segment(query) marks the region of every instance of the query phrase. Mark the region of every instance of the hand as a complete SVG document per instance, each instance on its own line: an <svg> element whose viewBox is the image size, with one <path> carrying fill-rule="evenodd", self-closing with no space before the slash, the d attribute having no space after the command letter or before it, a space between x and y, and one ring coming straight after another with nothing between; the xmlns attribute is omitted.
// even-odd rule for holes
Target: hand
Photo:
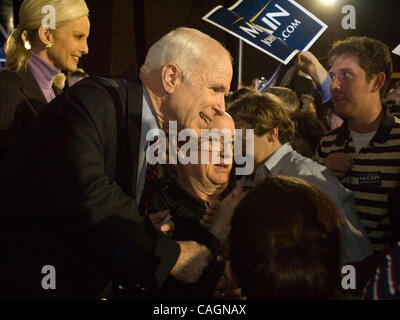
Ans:
<svg viewBox="0 0 400 320"><path fill-rule="evenodd" d="M321 85L328 75L328 73L326 70L319 61L311 52L307 51L303 51L298 53L297 58L297 67L302 71L307 74L311 76L314 81L319 85Z"/></svg>
<svg viewBox="0 0 400 320"><path fill-rule="evenodd" d="M347 154L340 152L335 152L328 155L324 162L324 165L332 171L337 177L342 178L346 176L348 172L351 168L353 164L353 159Z"/></svg>
<svg viewBox="0 0 400 320"><path fill-rule="evenodd" d="M234 210L240 201L247 193L243 191L243 186L241 181L237 181L234 189L223 199L221 201L218 207L213 215L213 220L209 228L212 232L220 241L224 242L229 234L231 221L233 216Z"/></svg>
<svg viewBox="0 0 400 320"><path fill-rule="evenodd" d="M172 236L175 227L174 223L171 219L171 217L169 214L169 210L163 210L165 211L161 211L154 213L150 213L148 216L152 223L154 227L162 232L168 236Z"/></svg>
<svg viewBox="0 0 400 320"><path fill-rule="evenodd" d="M197 282L207 268L212 257L211 251L205 246L193 241L178 241L180 248L180 254L176 263L172 270L171 269L170 275L179 280L185 283L193 283Z"/></svg>
<svg viewBox="0 0 400 320"><path fill-rule="evenodd" d="M214 299L223 300L241 300L242 296L241 295L241 290L236 277L232 273L230 260L226 260L225 266L225 270L224 274L220 279L218 283L214 292Z"/></svg>

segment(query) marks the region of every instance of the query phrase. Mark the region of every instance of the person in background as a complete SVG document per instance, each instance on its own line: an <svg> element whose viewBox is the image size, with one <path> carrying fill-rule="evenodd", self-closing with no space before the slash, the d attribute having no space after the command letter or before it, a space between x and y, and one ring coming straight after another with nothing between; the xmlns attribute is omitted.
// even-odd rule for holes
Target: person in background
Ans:
<svg viewBox="0 0 400 320"><path fill-rule="evenodd" d="M294 130L288 113L280 99L272 94L263 93L262 95L256 93L252 95L247 95L233 104L229 109L238 129L254 129L254 156L255 168L252 176L242 178L243 184L248 185L257 184L269 175L282 175L302 178L320 189L327 194L337 207L342 216L344 224L341 228L342 232L341 246L343 263L358 262L372 254L372 248L364 229L360 222L356 212L354 197L351 191L343 187L339 180L331 173L329 169L310 159L305 157L293 150L291 144L293 140Z"/></svg>
<svg viewBox="0 0 400 320"><path fill-rule="evenodd" d="M10 35L5 44L6 65L0 76L0 157L22 139L26 131L46 107L47 103L61 92L53 83L54 78L61 71L75 71L81 57L88 53L87 39L89 35L90 25L88 16L89 10L84 0L24 0L19 10L19 24ZM55 25L43 25L42 23L46 15L41 9L47 5L52 5L55 10Z"/></svg>
<svg viewBox="0 0 400 320"><path fill-rule="evenodd" d="M268 177L253 189L240 201L235 210L231 225L231 230L229 240L229 259L226 264L226 274L233 286L241 289L241 296L251 300L287 300L291 299L302 300L336 299L340 293L341 276L340 272L342 263L340 243L342 218L332 201L321 191L311 184L301 179L277 175Z"/></svg>
<svg viewBox="0 0 400 320"><path fill-rule="evenodd" d="M330 87L335 112L345 120L343 125L322 138L315 156L316 160L331 169L342 181L344 185L355 192L359 215L365 226L376 251L383 251L389 249L391 241L390 232L390 222L387 214L388 196L393 189L399 186L399 166L395 156L395 152L400 152L400 145L397 141L397 133L400 129L400 121L388 112L388 108L381 103L381 97L385 95L392 71L392 61L390 53L386 45L380 41L365 37L351 37L342 41L335 42L330 51L329 55L332 66L329 72L331 82Z"/></svg>
<svg viewBox="0 0 400 320"><path fill-rule="evenodd" d="M263 93L276 95L281 99L292 120L295 132L293 147L296 151L305 156L310 158L314 155L316 146L319 144L320 139L326 131L325 127L317 117L316 115L315 106L312 96L303 94L301 96L301 101L298 97L295 91L286 87L273 87L265 89Z"/></svg>
<svg viewBox="0 0 400 320"><path fill-rule="evenodd" d="M289 88L285 87L281 87L275 86L277 87L271 87L264 90L263 93L271 93L279 97L284 103L285 108L288 110L290 116L299 111L300 111L300 101L296 93L296 92Z"/></svg>
<svg viewBox="0 0 400 320"><path fill-rule="evenodd" d="M229 104L237 100L243 96L244 95L255 91L253 88L249 87L241 87L241 88L234 91L229 94L226 98L227 108L229 108Z"/></svg>
<svg viewBox="0 0 400 320"><path fill-rule="evenodd" d="M322 136L327 133L326 129L322 122L317 118L309 113L305 112L297 112L291 116L295 132L293 144L293 149L304 156L310 158L312 158Z"/></svg>
<svg viewBox="0 0 400 320"><path fill-rule="evenodd" d="M198 142L199 153L195 154L195 163L182 164L178 162L176 179L161 183L152 202L153 212L169 209L171 220L174 224L174 229L171 235L173 240L182 241L193 240L206 246L213 252L213 258L207 271L195 284L186 284L169 277L162 289L161 299L212 299L217 283L222 275L224 263L224 241L220 241L209 229L210 223L203 218L212 217L213 211L219 206L234 206L241 198L232 197L224 199L231 189L228 186L233 158L233 142L235 126L233 120L230 115L226 114L215 118L207 124L207 129L216 131L210 135L204 134ZM201 151L209 155L208 163L201 163Z"/></svg>
<svg viewBox="0 0 400 320"><path fill-rule="evenodd" d="M397 239L392 235L393 223L389 209L392 205L390 199L399 202L398 197L390 197L394 192L398 192L400 185L400 168L399 164L400 144L398 137L400 130L400 120L389 112L388 107L381 102L386 93L393 69L391 54L386 44L378 40L367 37L350 37L344 40L335 42L328 54L331 66L329 73L330 88L334 110L344 121L343 125L325 135L321 140L315 155L316 161L328 167L341 181L345 187L353 191L356 199L357 209L357 214L365 228L374 250L374 255L363 262L357 268L357 279L365 281L370 279L377 266L382 260L384 256Z"/></svg>
<svg viewBox="0 0 400 320"><path fill-rule="evenodd" d="M361 300L400 300L400 241L398 241L389 251L381 263L377 268L374 275L370 279L364 288Z"/></svg>
<svg viewBox="0 0 400 320"><path fill-rule="evenodd" d="M67 83L68 87L70 87L79 81L89 76L89 74L85 72L82 68L77 68L76 71L69 71L67 75Z"/></svg>
<svg viewBox="0 0 400 320"><path fill-rule="evenodd" d="M389 92L383 101L384 103L388 105L389 112L395 116L399 118L400 114L400 81L396 81L394 88Z"/></svg>

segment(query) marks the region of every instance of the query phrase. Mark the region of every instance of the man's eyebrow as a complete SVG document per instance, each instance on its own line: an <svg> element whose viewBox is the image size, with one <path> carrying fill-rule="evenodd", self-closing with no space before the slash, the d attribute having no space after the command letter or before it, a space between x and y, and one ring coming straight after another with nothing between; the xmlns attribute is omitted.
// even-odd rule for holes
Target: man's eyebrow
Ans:
<svg viewBox="0 0 400 320"><path fill-rule="evenodd" d="M350 68L344 67L346 68L342 68L337 71L340 72L344 72L342 71L349 72L350 71L351 73L352 69ZM328 71L329 75L331 73L335 73L332 71L332 69Z"/></svg>
<svg viewBox="0 0 400 320"><path fill-rule="evenodd" d="M224 93L228 91L229 91L229 89L223 85L217 84L213 85L211 85L211 87L214 91Z"/></svg>

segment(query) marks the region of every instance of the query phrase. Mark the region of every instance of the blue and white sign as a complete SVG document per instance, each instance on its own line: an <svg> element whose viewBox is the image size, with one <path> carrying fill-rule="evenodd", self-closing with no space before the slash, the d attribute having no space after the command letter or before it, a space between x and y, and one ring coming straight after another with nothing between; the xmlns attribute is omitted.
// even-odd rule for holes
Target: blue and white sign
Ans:
<svg viewBox="0 0 400 320"><path fill-rule="evenodd" d="M5 28L3 26L1 20L0 22L0 68L5 66L6 59L5 56L4 50L3 50L5 42L9 35Z"/></svg>
<svg viewBox="0 0 400 320"><path fill-rule="evenodd" d="M222 6L218 6L202 18L204 20L214 25L239 38L276 59L282 63L286 64L296 55L299 50L304 51L308 50L327 28L327 25L293 0L239 0L234 5L227 9Z"/></svg>
<svg viewBox="0 0 400 320"><path fill-rule="evenodd" d="M400 43L396 48L392 50L392 53L397 54L395 55L400 55Z"/></svg>

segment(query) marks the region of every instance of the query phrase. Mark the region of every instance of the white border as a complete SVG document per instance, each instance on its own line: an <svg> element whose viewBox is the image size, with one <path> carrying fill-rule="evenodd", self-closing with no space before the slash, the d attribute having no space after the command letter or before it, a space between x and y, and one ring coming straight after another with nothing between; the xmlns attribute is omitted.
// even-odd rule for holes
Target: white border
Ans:
<svg viewBox="0 0 400 320"><path fill-rule="evenodd" d="M300 51L296 49L292 49L295 50L284 60L267 51L261 47L260 47L249 40L239 35L228 29L213 21L207 18L211 15L217 10L223 6L220 5L215 8L203 17L202 20L206 21L229 33L237 38L238 38L244 41L254 47L265 53L270 56L282 63L286 65L286 64ZM227 11L229 9L223 8ZM244 0L240 0L241 3Z"/></svg>
<svg viewBox="0 0 400 320"><path fill-rule="evenodd" d="M234 36L244 41L254 47L265 53L273 58L286 65L299 51L298 49L293 49L294 51L284 60L276 56L270 52L260 47L254 43L228 29L213 21L207 18L211 15L216 11L223 7L221 4L212 10L201 19L212 24ZM328 27L326 24L313 14L299 4L293 0L287 0L319 24L321 25L321 29L309 42L302 50L307 51L315 42L322 34ZM223 8L230 11L231 11L244 1L240 0L235 3L235 4L228 8ZM279 40L283 41L280 37Z"/></svg>

